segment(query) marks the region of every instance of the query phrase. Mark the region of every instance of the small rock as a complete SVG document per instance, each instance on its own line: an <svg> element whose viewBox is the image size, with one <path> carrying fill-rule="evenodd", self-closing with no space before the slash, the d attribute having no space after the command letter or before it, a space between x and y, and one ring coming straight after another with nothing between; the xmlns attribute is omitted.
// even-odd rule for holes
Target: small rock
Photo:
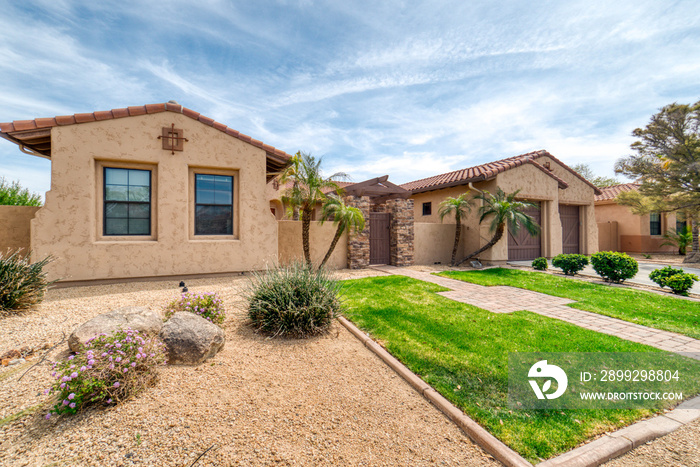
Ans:
<svg viewBox="0 0 700 467"><path fill-rule="evenodd" d="M17 359L11 360L9 363L10 366L15 365L21 364L25 363L26 360L23 358L19 358Z"/></svg>
<svg viewBox="0 0 700 467"><path fill-rule="evenodd" d="M150 333L157 334L161 329L163 325L162 318L160 314L145 307L128 306L116 309L107 313L101 314L81 325L73 331L68 340L69 347L74 352L78 352L88 340L100 334L110 334L120 329L125 329L129 328L144 333Z"/></svg>
<svg viewBox="0 0 700 467"><path fill-rule="evenodd" d="M177 312L166 322L160 332L160 337L167 347L167 364L176 364L197 365L214 356L223 348L225 341L225 336L222 329L201 317L189 312Z"/></svg>

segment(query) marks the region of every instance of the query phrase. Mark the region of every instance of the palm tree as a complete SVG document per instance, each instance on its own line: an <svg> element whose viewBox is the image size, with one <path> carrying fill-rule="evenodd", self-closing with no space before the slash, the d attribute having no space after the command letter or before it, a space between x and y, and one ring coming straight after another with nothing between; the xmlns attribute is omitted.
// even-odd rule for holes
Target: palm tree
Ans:
<svg viewBox="0 0 700 467"><path fill-rule="evenodd" d="M322 158L317 159L309 154L298 152L294 157L291 165L281 173L280 182L285 183L289 180L293 181L293 186L287 190L284 200L289 204L292 210L296 208L301 211L303 248L305 260L310 269L312 265L310 251L310 225L314 209L318 203L326 199L325 192L330 191L340 192L340 188L335 181L342 178L347 178L346 174L340 172L324 178L321 172Z"/></svg>
<svg viewBox="0 0 700 467"><path fill-rule="evenodd" d="M295 176L300 173L300 169L302 161L302 155L299 150L295 155L290 158L290 161L286 168L279 174L279 183L282 185L286 184L289 180L293 180L293 190L298 187L298 182ZM299 220L299 208L295 204L292 208L292 220ZM289 201L284 195L281 200L286 203Z"/></svg>
<svg viewBox="0 0 700 467"><path fill-rule="evenodd" d="M474 199L482 200L483 204L479 209L480 218L479 225L488 217L492 217L490 231L495 233L488 243L476 251L465 257L458 265L460 265L466 261L491 248L501 239L505 231L506 224L513 235L517 234L522 226L532 235L536 235L539 232L540 228L532 218L523 212L526 208L536 207L536 204L525 201L518 201L515 199L520 190L507 194L499 187L495 195L493 195L486 191L475 196Z"/></svg>
<svg viewBox="0 0 700 467"><path fill-rule="evenodd" d="M461 234L461 224L462 220L471 210L472 199L466 199L468 192L461 194L456 198L448 197L440 203L439 212L441 223L445 217L454 213L456 223L455 240L452 253L451 261L451 265L454 266L456 262L456 257Z"/></svg>
<svg viewBox="0 0 700 467"><path fill-rule="evenodd" d="M327 220L332 220L337 226L335 235L328 250L319 267L319 269L323 267L329 259L337 244L342 234L346 229L361 232L365 226L365 220L361 211L355 207L347 206L338 196L328 196L323 206L321 225Z"/></svg>
<svg viewBox="0 0 700 467"><path fill-rule="evenodd" d="M679 232L672 229L667 230L667 232L663 234L665 241L661 244L662 246L666 245L673 246L678 248L679 255L686 256L688 246L692 244L693 240L693 234L686 224L685 224Z"/></svg>

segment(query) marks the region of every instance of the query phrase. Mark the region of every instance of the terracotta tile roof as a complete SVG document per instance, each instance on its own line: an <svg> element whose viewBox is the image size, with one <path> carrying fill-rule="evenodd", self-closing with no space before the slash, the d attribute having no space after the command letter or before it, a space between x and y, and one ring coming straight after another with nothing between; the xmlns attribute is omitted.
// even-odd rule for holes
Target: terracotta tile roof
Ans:
<svg viewBox="0 0 700 467"><path fill-rule="evenodd" d="M623 192L627 192L637 190L640 185L636 183L626 183L624 184L620 184L607 187L601 188L601 194L595 196L595 201L606 201L615 199L619 194Z"/></svg>
<svg viewBox="0 0 700 467"><path fill-rule="evenodd" d="M84 113L65 116L58 116L51 118L39 118L32 120L15 121L7 123L0 123L0 133L10 134L14 132L51 128L52 127L99 121L164 112L168 111L182 114L225 133L233 137L265 150L269 156L276 156L285 161L292 157L285 152L263 143L226 126L185 107L174 103L160 103L158 104L150 104L90 113Z"/></svg>
<svg viewBox="0 0 700 467"><path fill-rule="evenodd" d="M477 182L493 178L498 174L525 164L531 164L557 181L561 188L567 188L568 184L535 160L542 157L550 158L581 180L593 188L595 193L599 194L600 190L572 169L544 150L540 150L484 164L438 175L406 183L400 186L414 193L418 193L455 186L465 185L471 182Z"/></svg>

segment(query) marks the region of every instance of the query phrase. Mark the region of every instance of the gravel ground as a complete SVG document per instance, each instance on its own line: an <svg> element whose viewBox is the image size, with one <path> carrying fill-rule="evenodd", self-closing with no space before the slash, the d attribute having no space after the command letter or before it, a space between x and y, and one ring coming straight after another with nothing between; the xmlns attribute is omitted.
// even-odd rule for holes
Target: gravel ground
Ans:
<svg viewBox="0 0 700 467"><path fill-rule="evenodd" d="M643 467L654 466L695 467L700 466L700 420L697 420L664 437L652 441L639 447L619 458L605 464L606 467Z"/></svg>
<svg viewBox="0 0 700 467"><path fill-rule="evenodd" d="M50 406L42 391L51 383L47 361L20 377L39 357L35 357L23 365L0 368L0 420L27 409L35 411L11 422L0 421L0 466L146 465L173 466L190 465L206 448L214 447L197 462L197 466L246 465L492 465L497 463L336 322L330 334L309 340L270 340L255 334L245 324L244 304L240 295L247 279L235 276L187 281L190 291L217 291L225 302L228 315L224 325L227 341L223 350L209 362L198 367L163 367L158 384L130 401L109 409L88 410L74 417L42 418ZM23 315L0 318L0 354L12 349L56 344L76 326L97 314L125 305L143 305L158 309L180 294L172 282L137 282L124 284L55 289L38 308ZM356 272L340 271L341 278L379 274L371 270ZM68 345L64 342L49 356L66 355Z"/></svg>

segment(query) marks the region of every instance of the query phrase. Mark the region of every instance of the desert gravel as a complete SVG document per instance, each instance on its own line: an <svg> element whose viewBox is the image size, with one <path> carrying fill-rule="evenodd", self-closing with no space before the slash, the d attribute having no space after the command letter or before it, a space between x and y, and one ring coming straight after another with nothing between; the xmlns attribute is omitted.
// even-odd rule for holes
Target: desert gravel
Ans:
<svg viewBox="0 0 700 467"><path fill-rule="evenodd" d="M0 466L112 466L189 466L206 448L214 447L197 462L196 466L257 465L497 465L496 461L474 444L460 430L337 323L328 335L308 340L272 340L253 333L247 325L241 290L248 283L245 277L233 276L186 281L191 292L215 291L223 298L228 315L224 326L227 341L223 351L210 361L198 367L162 367L157 385L115 408L88 410L76 416L44 418L50 404L43 392L51 383L49 365L46 361L19 378L39 358L40 352L24 364L0 368L0 421L28 409L31 414L0 423ZM34 348L56 344L76 326L98 314L126 305L144 305L158 310L180 294L174 282L135 282L122 284L53 289L38 308L19 316L0 318L0 353L26 346ZM65 341L48 358L68 354ZM372 270L359 273L341 272L341 277L378 274Z"/></svg>

